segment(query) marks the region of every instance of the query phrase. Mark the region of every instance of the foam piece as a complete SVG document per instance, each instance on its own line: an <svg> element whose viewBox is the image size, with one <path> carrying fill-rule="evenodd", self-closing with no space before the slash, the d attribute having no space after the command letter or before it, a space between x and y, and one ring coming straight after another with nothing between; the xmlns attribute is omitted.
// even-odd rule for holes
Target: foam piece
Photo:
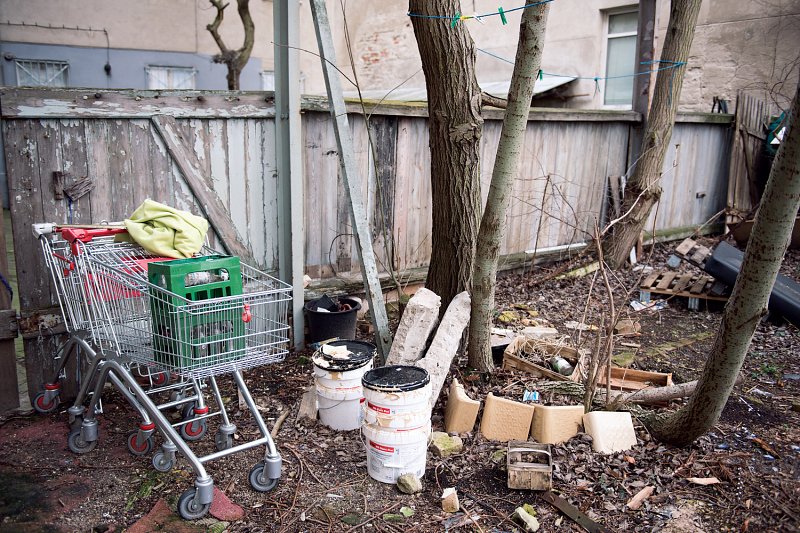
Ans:
<svg viewBox="0 0 800 533"><path fill-rule="evenodd" d="M531 435L537 442L547 444L558 444L567 441L577 434L581 426L584 413L584 406L543 406L537 405L534 411Z"/></svg>
<svg viewBox="0 0 800 533"><path fill-rule="evenodd" d="M607 454L625 451L636 445L637 441L630 413L626 412L617 412L595 411L583 415L583 422L586 432L593 438L592 445L595 452Z"/></svg>
<svg viewBox="0 0 800 533"><path fill-rule="evenodd" d="M499 398L489 393L486 399L480 430L484 437L490 440L506 442L510 440L518 440L527 441L530 430L535 406L528 405L503 398Z"/></svg>

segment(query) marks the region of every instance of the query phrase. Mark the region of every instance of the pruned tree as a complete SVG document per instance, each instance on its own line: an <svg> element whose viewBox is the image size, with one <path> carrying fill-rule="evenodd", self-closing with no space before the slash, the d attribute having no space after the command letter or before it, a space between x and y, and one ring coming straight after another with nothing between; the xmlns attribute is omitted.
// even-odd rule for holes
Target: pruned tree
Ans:
<svg viewBox="0 0 800 533"><path fill-rule="evenodd" d="M218 30L224 19L224 10L230 5L220 0L208 0L216 10L216 16L213 22L206 26L221 52L213 57L213 62L224 64L228 67L227 82L228 90L240 90L240 76L250 57L254 45L255 27L249 8L249 0L236 0L238 13L244 27L244 38L242 46L237 49L228 49Z"/></svg>
<svg viewBox="0 0 800 533"><path fill-rule="evenodd" d="M475 74L476 52L475 44L464 24L451 25L450 19L423 17L462 12L459 0L409 0L409 11L423 16L412 17L412 23L422 62L428 96L429 126L429 143L431 154L432 214L432 250L426 284L428 288L442 297L442 313L455 295L471 288L472 270L481 209L480 184L480 142L483 126L481 111L481 91Z"/></svg>
<svg viewBox="0 0 800 533"><path fill-rule="evenodd" d="M540 68L549 3L524 9L520 25L519 39L504 118L486 205L479 229L473 275L470 324L469 329L469 365L481 371L491 371L493 367L490 344L490 335L500 246L505 232L506 216L514 180L518 175L522 158L522 150L535 84Z"/></svg>
<svg viewBox="0 0 800 533"><path fill-rule="evenodd" d="M648 116L648 123L643 135L640 155L626 184L621 210L622 216L609 230L603 240L604 255L610 268L617 269L622 266L643 230L652 209L661 197L660 180L664 159L671 137L680 97L682 84L702 0L671 0L670 15L657 75L653 99Z"/></svg>
<svg viewBox="0 0 800 533"><path fill-rule="evenodd" d="M800 93L799 86L792 102L790 126L776 155L745 253L741 269L724 312L721 325L696 389L684 407L667 418L653 418L647 421L651 433L661 441L677 445L687 445L709 430L719 419L741 368L759 321L765 315L769 298L791 236L800 203Z"/></svg>

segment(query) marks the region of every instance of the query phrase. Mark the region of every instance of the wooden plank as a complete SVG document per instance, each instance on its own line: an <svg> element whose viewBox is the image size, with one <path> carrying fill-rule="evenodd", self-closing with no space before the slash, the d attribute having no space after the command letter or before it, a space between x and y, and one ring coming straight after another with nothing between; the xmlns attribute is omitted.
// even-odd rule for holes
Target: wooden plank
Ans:
<svg viewBox="0 0 800 533"><path fill-rule="evenodd" d="M658 283L657 282L656 288L660 290L664 290L669 288L671 284L673 279L675 278L677 274L673 272L666 272L661 274L663 275Z"/></svg>
<svg viewBox="0 0 800 533"><path fill-rule="evenodd" d="M14 339L17 335L16 311L11 309L12 301L11 289L3 283L0 287L0 415L19 408L19 385L17 377L17 359ZM0 254L0 273L5 281L12 279L9 273L4 224L4 217L0 215L0 248L4 253Z"/></svg>
<svg viewBox="0 0 800 533"><path fill-rule="evenodd" d="M332 67L336 64L333 41L324 0L311 0L311 7L329 99L331 103L331 115L339 149L342 174L348 189L353 221L368 303L373 324L375 328L379 359L384 361L390 349L392 340L388 325L383 295L380 285L366 212L362 203L361 184L359 180L353 150L352 134L349 127L338 71Z"/></svg>
<svg viewBox="0 0 800 533"><path fill-rule="evenodd" d="M150 161L153 183L153 199L161 203L168 204L172 203L174 199L176 186L172 171L173 163L165 145L159 134L151 126L150 131L151 135L150 150Z"/></svg>
<svg viewBox="0 0 800 533"><path fill-rule="evenodd" d="M248 229L248 217L247 204L249 195L247 190L248 182L246 175L246 155L248 140L246 134L246 119L232 119L227 121L228 147L228 171L230 186L230 207L228 211L236 232L241 238L243 244L249 248Z"/></svg>
<svg viewBox="0 0 800 533"><path fill-rule="evenodd" d="M0 92L0 112L4 118L149 118L156 115L167 115L178 118L250 117L274 118L274 101L271 93L257 92L209 91L172 91L35 88L4 87Z"/></svg>
<svg viewBox="0 0 800 533"><path fill-rule="evenodd" d="M85 120L84 125L87 155L87 174L95 181L95 189L91 192L92 206L92 222L115 221L112 217L113 195L111 183L112 181L109 163L109 152L108 125L106 120Z"/></svg>
<svg viewBox="0 0 800 533"><path fill-rule="evenodd" d="M672 284L671 289L677 292L681 291L691 284L693 277L691 274L684 274L677 278Z"/></svg>
<svg viewBox="0 0 800 533"><path fill-rule="evenodd" d="M151 146L152 141L151 124L149 120L137 119L129 120L130 144L131 152L130 156L132 173L136 177L132 182L132 204L137 207L146 199L155 197L155 184L153 178L153 163L151 155Z"/></svg>
<svg viewBox="0 0 800 533"><path fill-rule="evenodd" d="M152 121L170 156L181 172L209 222L220 237L223 245L229 253L239 256L246 261L253 255L237 232L229 214L220 200L210 187L207 180L201 175L199 170L200 166L196 156L179 134L175 125L175 118L163 116L153 116Z"/></svg>
<svg viewBox="0 0 800 533"><path fill-rule="evenodd" d="M263 130L261 155L263 166L264 205L263 203L265 230L264 246L265 250L265 267L268 272L277 272L279 268L279 229L284 223L279 217L279 197L278 170L276 158L276 146L274 141L276 128L274 120L263 121ZM302 212L298 215L302 220Z"/></svg>
<svg viewBox="0 0 800 533"><path fill-rule="evenodd" d="M648 289L652 287L654 283L660 274L661 273L657 271L653 271L640 285L640 287Z"/></svg>
<svg viewBox="0 0 800 533"><path fill-rule="evenodd" d="M684 256L688 254L696 245L696 243L692 238L687 238L682 241L675 249L676 254Z"/></svg>
<svg viewBox="0 0 800 533"><path fill-rule="evenodd" d="M130 156L131 152L130 131L128 120L111 120L107 122L108 134L108 146L109 176L111 192L111 220L123 220L131 215L139 204L135 204L133 182L137 180L137 176L133 170Z"/></svg>
<svg viewBox="0 0 800 533"><path fill-rule="evenodd" d="M262 122L248 119L246 123L247 140L246 149L246 171L248 206L248 234L249 242L256 264L262 269L265 265L265 235L266 231L264 202L264 166L262 152L262 139L263 133Z"/></svg>
<svg viewBox="0 0 800 533"><path fill-rule="evenodd" d="M700 276L691 288L689 292L693 295L701 295L703 292L706 285L711 278L704 276Z"/></svg>

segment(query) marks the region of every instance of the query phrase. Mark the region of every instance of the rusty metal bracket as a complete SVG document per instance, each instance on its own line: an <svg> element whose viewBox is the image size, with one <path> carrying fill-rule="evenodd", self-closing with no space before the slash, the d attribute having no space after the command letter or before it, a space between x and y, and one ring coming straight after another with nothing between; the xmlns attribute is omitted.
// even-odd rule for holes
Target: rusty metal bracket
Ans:
<svg viewBox="0 0 800 533"><path fill-rule="evenodd" d="M611 530L602 525L595 522L585 514L564 499L554 494L550 491L546 491L539 494L543 499L557 508L568 517L582 527L591 533L611 533Z"/></svg>

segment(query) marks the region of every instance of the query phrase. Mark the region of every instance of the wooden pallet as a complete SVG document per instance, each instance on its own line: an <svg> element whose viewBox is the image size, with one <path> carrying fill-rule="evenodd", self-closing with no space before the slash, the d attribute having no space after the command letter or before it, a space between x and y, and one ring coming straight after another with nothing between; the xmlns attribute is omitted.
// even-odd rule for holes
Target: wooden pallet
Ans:
<svg viewBox="0 0 800 533"><path fill-rule="evenodd" d="M685 297L689 299L688 305L689 309L698 310L700 300L726 301L728 297L727 291L722 289L719 283L713 277L702 274L685 274L669 271L658 271L650 274L640 285L640 302L649 304L651 294L663 294L669 296Z"/></svg>
<svg viewBox="0 0 800 533"><path fill-rule="evenodd" d="M707 259L712 253L710 249L704 246L698 244L690 238L687 238L678 245L675 250L675 255L702 269Z"/></svg>

